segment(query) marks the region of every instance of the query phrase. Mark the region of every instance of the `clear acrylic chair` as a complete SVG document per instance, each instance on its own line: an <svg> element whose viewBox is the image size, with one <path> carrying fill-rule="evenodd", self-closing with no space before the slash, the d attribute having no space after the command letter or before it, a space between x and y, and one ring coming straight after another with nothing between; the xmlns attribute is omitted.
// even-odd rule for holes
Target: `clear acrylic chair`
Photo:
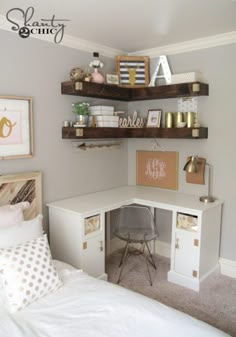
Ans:
<svg viewBox="0 0 236 337"><path fill-rule="evenodd" d="M158 236L157 230L155 225L153 216L149 208L145 206L133 205L125 206L120 208L119 216L116 231L115 229L114 235L120 239L126 242L126 245L123 252L119 267L121 267L117 283L120 282L125 262L129 255L133 254L138 255L142 255L145 261L148 273L150 284L152 285L151 274L149 268L150 263L156 270L156 266L148 244L150 241L155 240ZM140 244L140 248L133 248L130 244ZM147 249L147 253L145 252L145 248Z"/></svg>

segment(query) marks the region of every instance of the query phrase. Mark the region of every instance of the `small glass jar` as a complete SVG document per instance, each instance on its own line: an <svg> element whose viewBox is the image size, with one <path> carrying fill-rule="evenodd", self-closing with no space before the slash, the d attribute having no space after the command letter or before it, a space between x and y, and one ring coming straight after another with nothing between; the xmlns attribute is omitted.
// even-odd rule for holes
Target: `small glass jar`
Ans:
<svg viewBox="0 0 236 337"><path fill-rule="evenodd" d="M63 126L65 127L69 127L69 122L70 121L66 120L64 121L63 122Z"/></svg>

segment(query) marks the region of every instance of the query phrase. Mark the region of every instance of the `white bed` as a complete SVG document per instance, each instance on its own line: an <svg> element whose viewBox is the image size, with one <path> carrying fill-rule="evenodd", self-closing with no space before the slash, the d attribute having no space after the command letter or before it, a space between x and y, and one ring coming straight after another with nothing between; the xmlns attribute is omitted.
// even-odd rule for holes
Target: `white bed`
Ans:
<svg viewBox="0 0 236 337"><path fill-rule="evenodd" d="M0 283L0 337L145 337L149 336L168 337L222 337L228 335L202 322L153 300L110 283L93 278L79 270L59 261L53 261L62 282L62 286L12 314L6 307L4 291ZM31 218L40 212L41 206L41 194L39 186L41 181L39 175L35 173L13 177L0 177L0 205L6 204L8 200L29 201L31 205L27 212L27 218ZM15 233L10 225L8 235L3 239L4 228L1 233L2 247L9 238ZM29 234L28 224L21 235ZM13 278L13 285L16 289L16 278ZM31 265L25 263L27 268L33 269ZM8 264L11 273L14 266ZM0 258L0 268L2 263L4 259ZM29 246L28 242L23 247ZM18 234L14 240L19 238ZM43 240L40 236L39 240Z"/></svg>
<svg viewBox="0 0 236 337"><path fill-rule="evenodd" d="M24 309L13 314L11 314L4 308L2 295L0 290L0 336L9 337L109 337L144 337L149 336L168 337L173 336L184 337L188 336L195 337L206 337L229 336L222 332L206 324L187 315L161 304L158 302L115 285L91 277L81 271L75 269L61 262L56 261L56 266L63 283L63 287L33 303Z"/></svg>

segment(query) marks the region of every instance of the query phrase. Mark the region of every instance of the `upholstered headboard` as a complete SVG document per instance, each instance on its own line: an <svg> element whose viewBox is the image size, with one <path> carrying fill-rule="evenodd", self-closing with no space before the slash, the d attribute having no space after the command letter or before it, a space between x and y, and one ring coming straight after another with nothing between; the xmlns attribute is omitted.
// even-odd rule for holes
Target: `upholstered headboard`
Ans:
<svg viewBox="0 0 236 337"><path fill-rule="evenodd" d="M24 211L24 216L25 220L29 220L35 217L37 214L42 213L42 191L41 172L37 171L29 172L10 175L4 175L0 176L0 205L13 204L24 201L30 201L30 207Z"/></svg>

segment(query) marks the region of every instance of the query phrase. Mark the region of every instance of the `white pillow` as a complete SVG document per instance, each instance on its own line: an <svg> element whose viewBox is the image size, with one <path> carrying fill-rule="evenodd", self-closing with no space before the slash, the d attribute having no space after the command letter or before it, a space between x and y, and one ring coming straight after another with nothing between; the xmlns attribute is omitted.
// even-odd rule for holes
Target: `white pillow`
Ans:
<svg viewBox="0 0 236 337"><path fill-rule="evenodd" d="M31 220L21 222L19 225L12 226L6 227L0 227L0 249L4 248L13 247L19 244L22 244L33 239L37 238L43 234L42 221L43 216L40 213L37 217Z"/></svg>
<svg viewBox="0 0 236 337"><path fill-rule="evenodd" d="M0 227L10 226L18 224L22 221L24 220L23 211L25 209L29 207L31 203L27 202L22 202L12 205L8 205L0 206Z"/></svg>
<svg viewBox="0 0 236 337"><path fill-rule="evenodd" d="M6 248L10 248L20 244L22 244L33 239L35 239L39 237L43 234L42 222L43 216L40 214L35 218L31 220L21 222L21 224L19 225L4 227L0 227L0 249ZM0 274L0 290L2 287L2 279Z"/></svg>
<svg viewBox="0 0 236 337"><path fill-rule="evenodd" d="M23 308L38 299L59 288L62 284L59 278L56 270L52 263L52 260L46 234L38 238L27 242L23 245L19 245L13 248L4 249L0 249L0 271L2 275L3 283L3 288L5 295L6 305L11 312L14 312Z"/></svg>

